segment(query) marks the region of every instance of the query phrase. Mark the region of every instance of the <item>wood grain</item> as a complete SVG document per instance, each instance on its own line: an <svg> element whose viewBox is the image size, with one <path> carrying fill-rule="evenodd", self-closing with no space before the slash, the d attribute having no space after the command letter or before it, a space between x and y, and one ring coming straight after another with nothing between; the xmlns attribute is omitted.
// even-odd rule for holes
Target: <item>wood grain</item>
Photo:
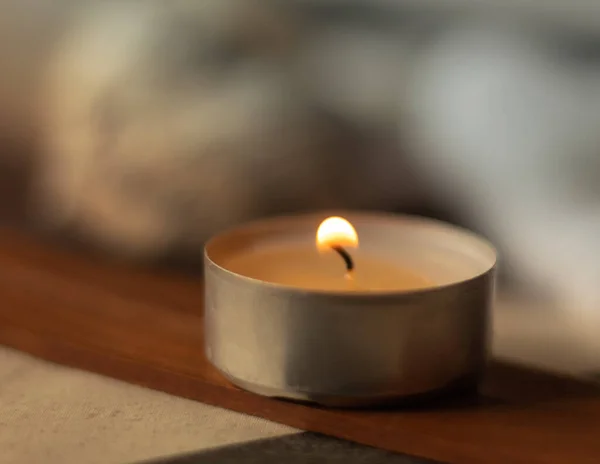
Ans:
<svg viewBox="0 0 600 464"><path fill-rule="evenodd" d="M158 390L269 419L302 429L326 434L386 449L449 463L464 464L556 464L560 463L597 464L600 460L600 390L594 385L502 363L493 363L489 370L481 398L476 401L448 403L443 406L399 410L355 411L328 410L264 398L233 388L209 365L203 355L202 312L202 283L200 279L162 272L147 272L52 248L11 231L0 231L0 343L22 350L47 360L92 371Z"/></svg>

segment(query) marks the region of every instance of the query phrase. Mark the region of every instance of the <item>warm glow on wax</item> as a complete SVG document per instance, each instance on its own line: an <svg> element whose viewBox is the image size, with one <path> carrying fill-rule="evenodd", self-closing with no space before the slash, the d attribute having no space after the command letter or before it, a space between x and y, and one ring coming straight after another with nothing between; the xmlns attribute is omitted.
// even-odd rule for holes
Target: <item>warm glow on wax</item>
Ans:
<svg viewBox="0 0 600 464"><path fill-rule="evenodd" d="M320 251L330 250L333 247L348 247L357 248L359 243L357 232L351 224L346 219L339 217L330 217L323 221L320 225L317 231L316 241L317 247Z"/></svg>

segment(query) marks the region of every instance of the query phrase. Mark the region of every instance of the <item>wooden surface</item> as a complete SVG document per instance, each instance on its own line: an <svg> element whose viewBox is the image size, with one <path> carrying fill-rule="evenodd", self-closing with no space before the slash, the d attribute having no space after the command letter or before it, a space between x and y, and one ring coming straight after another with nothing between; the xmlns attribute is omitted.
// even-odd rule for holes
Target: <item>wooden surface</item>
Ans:
<svg viewBox="0 0 600 464"><path fill-rule="evenodd" d="M489 370L482 398L474 402L400 411L344 411L320 409L259 397L230 387L204 359L202 345L202 282L195 278L138 271L55 249L8 231L0 234L0 342L48 360L93 371L137 384L280 422L302 429L331 435L382 448L449 463L464 464L494 463L503 464L571 463L584 464L600 463L600 391L590 384L495 362Z"/></svg>

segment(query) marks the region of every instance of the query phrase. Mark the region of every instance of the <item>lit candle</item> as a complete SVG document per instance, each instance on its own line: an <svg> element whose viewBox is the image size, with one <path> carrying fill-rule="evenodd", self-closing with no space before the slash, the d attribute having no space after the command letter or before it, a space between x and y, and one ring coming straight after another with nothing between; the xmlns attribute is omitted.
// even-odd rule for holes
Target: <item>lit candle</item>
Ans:
<svg viewBox="0 0 600 464"><path fill-rule="evenodd" d="M253 247L232 256L224 263L230 271L270 283L312 290L333 291L397 291L426 288L433 285L432 281L424 276L398 264L371 255L360 251L358 234L352 224L343 218L334 216L326 219L319 225L316 235L316 243L304 242L265 245L261 247Z"/></svg>
<svg viewBox="0 0 600 464"><path fill-rule="evenodd" d="M347 212L342 217L313 214L273 218L241 226L213 237L205 246L205 350L208 361L237 386L259 394L336 406L355 406L385 403L390 400L459 386L471 389L477 386L485 365L489 343L489 318L496 253L490 244L470 232L437 221L393 215Z"/></svg>

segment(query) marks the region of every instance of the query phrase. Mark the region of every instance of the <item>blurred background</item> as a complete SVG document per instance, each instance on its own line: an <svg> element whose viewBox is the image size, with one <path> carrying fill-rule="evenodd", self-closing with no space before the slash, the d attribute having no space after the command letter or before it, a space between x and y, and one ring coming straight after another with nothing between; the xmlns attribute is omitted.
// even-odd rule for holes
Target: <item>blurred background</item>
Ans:
<svg viewBox="0 0 600 464"><path fill-rule="evenodd" d="M199 267L203 242L219 230L250 219L288 212L340 207L399 211L433 216L468 226L492 238L502 252L502 277L558 310L553 313L518 310L505 311L498 318L508 351L548 352L548 342L533 342L555 330L540 323L552 313L557 327L574 326L569 337L559 329L555 349L561 353L576 340L589 340L600 327L600 156L600 8L594 1L356 0L154 0L138 1L4 0L0 6L0 219L3 224L79 247L82 253L96 253L145 266L163 263ZM597 343L584 341L585 360L596 359Z"/></svg>

